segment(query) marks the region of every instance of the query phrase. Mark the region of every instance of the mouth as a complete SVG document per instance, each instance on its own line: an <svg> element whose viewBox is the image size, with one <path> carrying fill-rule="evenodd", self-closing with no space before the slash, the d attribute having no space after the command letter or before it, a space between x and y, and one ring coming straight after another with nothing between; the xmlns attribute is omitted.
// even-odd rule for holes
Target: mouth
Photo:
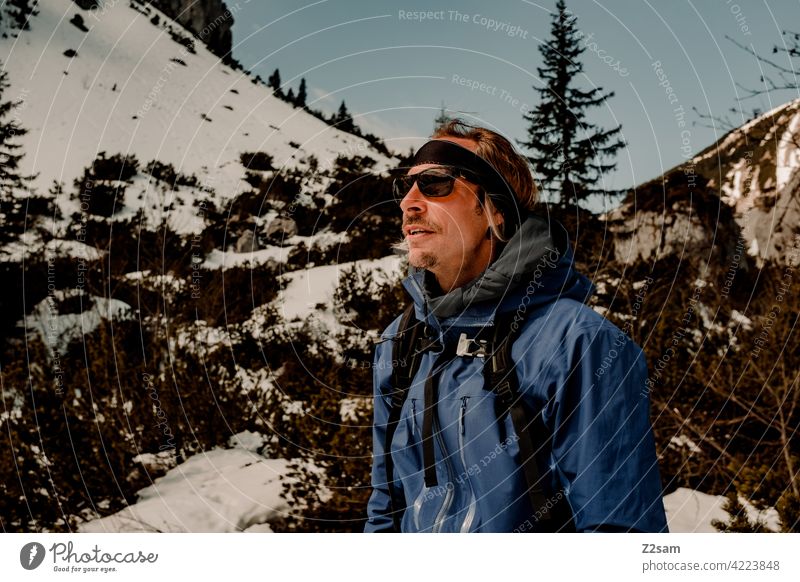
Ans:
<svg viewBox="0 0 800 582"><path fill-rule="evenodd" d="M421 238L430 235L434 234L434 231L418 226L414 225L412 226L407 226L404 228L404 232L406 239L413 240Z"/></svg>

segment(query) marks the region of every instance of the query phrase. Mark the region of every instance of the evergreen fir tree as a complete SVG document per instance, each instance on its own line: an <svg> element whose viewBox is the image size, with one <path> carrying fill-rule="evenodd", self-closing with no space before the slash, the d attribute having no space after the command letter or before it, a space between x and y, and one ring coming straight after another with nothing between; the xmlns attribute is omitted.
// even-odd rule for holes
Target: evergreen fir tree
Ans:
<svg viewBox="0 0 800 582"><path fill-rule="evenodd" d="M306 86L306 82L304 78L301 78L301 80L295 100L294 104L299 107L305 108L306 106L307 91Z"/></svg>
<svg viewBox="0 0 800 582"><path fill-rule="evenodd" d="M347 108L344 100L343 100L334 119L336 123L337 128L346 132L352 132L356 129L352 118Z"/></svg>
<svg viewBox="0 0 800 582"><path fill-rule="evenodd" d="M295 100L295 97L294 92L292 88L289 88L288 92L286 93L285 100L292 104L294 104Z"/></svg>
<svg viewBox="0 0 800 582"><path fill-rule="evenodd" d="M624 144L620 137L621 125L607 131L587 122L586 110L601 105L615 93L604 93L600 87L584 91L574 85L576 78L584 69L579 59L586 47L579 42L583 35L577 28L576 18L566 7L564 0L558 0L551 28L552 40L539 48L545 64L537 70L546 85L534 88L541 96L539 104L523 116L529 122L528 139L519 144L533 151L530 159L536 172L542 189L562 204L584 202L590 195L607 192L600 184L603 174L612 171L616 166L613 157Z"/></svg>
<svg viewBox="0 0 800 582"><path fill-rule="evenodd" d="M20 151L22 147L14 141L28 132L20 126L16 119L7 119L8 115L21 103L17 101L2 101L4 91L10 86L7 79L7 73L0 68L0 198L7 199L14 190L26 189L30 178L19 175L19 163L24 154Z"/></svg>
<svg viewBox="0 0 800 582"><path fill-rule="evenodd" d="M281 96L282 94L280 73L278 68L276 68L268 80L268 86L273 89L273 93L278 96Z"/></svg>

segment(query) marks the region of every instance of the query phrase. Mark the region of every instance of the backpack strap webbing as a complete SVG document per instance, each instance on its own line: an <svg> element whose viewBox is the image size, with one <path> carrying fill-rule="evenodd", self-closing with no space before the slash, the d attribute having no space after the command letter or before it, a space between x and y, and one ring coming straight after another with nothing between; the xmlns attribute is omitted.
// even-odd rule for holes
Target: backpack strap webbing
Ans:
<svg viewBox="0 0 800 582"><path fill-rule="evenodd" d="M520 394L518 377L511 354L511 349L518 336L521 322L513 321L513 313L497 316L491 348L484 364L484 389L496 393L495 411L501 432L505 425L505 417L509 414L518 439L519 453L519 462L524 474L532 515L542 531L574 531L572 512L562 491L548 500L543 488L543 453L547 451L546 445L551 439L542 417L543 411L533 414Z"/></svg>

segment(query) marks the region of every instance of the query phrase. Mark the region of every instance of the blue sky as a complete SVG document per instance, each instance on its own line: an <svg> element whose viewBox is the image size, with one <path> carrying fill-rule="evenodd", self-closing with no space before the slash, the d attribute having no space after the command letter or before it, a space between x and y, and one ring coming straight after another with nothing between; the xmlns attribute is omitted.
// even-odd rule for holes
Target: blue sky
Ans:
<svg viewBox="0 0 800 582"><path fill-rule="evenodd" d="M524 110L535 106L538 98L532 87L541 85L536 69L542 61L537 47L548 39L555 1L501 0L493 2L455 2L322 0L313 2L227 0L234 15L234 56L246 67L266 78L278 66L284 82L296 89L301 76L307 79L312 106L330 113L344 99L361 127L384 138L391 149L406 150L424 141L442 104L474 122L491 127L515 140L525 138ZM797 88L746 99L737 84L759 88L760 64L726 37L771 57L773 45L783 45L782 29L793 26L800 33L800 1L750 2L743 0L688 1L574 0L567 2L585 36L583 87L600 86L615 93L604 108L595 108L589 119L607 128L620 123L628 146L618 157L618 170L605 177L608 188L625 188L649 180L682 161L686 152L696 153L726 133L724 127L707 128L691 108L729 117L739 125L757 108L763 112L800 96ZM422 19L419 11L432 12ZM729 114L732 106L742 113Z"/></svg>

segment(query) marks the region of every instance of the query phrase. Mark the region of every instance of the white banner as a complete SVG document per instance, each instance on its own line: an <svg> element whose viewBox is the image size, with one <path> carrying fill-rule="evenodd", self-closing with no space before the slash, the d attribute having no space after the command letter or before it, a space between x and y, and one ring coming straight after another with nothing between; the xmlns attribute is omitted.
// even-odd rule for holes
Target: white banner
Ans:
<svg viewBox="0 0 800 582"><path fill-rule="evenodd" d="M0 537L0 568L4 580L156 580L223 579L227 582L250 579L269 580L285 576L330 581L488 580L537 579L553 576L566 581L582 575L588 579L637 580L710 580L795 581L800 579L800 534L700 534L642 535L608 534L454 535L238 534L7 534Z"/></svg>

